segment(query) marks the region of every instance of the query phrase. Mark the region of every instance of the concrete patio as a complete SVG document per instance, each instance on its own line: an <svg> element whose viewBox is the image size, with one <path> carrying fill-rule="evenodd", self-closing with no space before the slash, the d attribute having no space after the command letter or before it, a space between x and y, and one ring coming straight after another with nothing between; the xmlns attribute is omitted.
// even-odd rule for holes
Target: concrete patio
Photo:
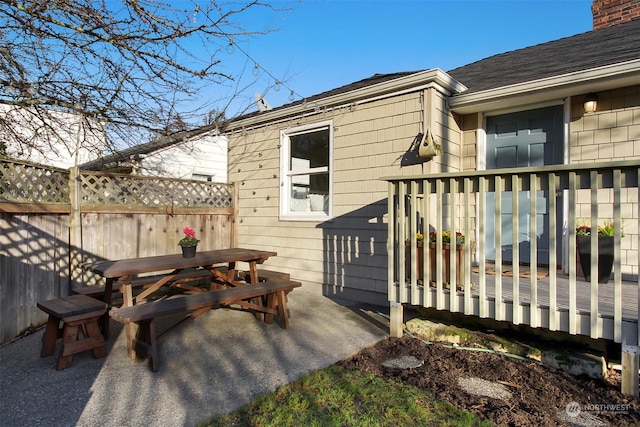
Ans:
<svg viewBox="0 0 640 427"><path fill-rule="evenodd" d="M304 285L289 295L291 328L283 331L277 324L267 325L259 322L249 313L232 310L213 310L200 317L192 324L171 332L160 346L160 372L152 373L147 363L134 362L127 357L122 325L112 321L112 335L107 344L107 358L95 360L89 351L76 356L70 368L58 372L55 368L57 356L39 358L43 330L0 347L0 425L8 426L193 426L215 414L227 413L263 394L268 393L317 369L324 368L388 337L389 325L385 317L379 315L379 310L388 311L383 307L366 307L324 297L318 287Z"/></svg>

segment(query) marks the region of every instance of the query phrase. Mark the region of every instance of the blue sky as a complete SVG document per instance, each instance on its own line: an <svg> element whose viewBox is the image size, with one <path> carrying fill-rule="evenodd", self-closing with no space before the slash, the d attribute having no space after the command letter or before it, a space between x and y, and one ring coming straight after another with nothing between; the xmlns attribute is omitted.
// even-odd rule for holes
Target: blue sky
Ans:
<svg viewBox="0 0 640 427"><path fill-rule="evenodd" d="M296 100L363 79L375 74L438 68L446 71L497 54L530 46L592 30L591 0L508 0L498 1L478 0L418 1L324 0L304 0L294 1L274 0L270 3L287 11L275 13L262 12L245 15L243 25L254 30L275 29L272 33L234 42L263 68L257 78L251 74L255 64L239 50L230 55L223 51L220 56L225 71L237 76L242 74L243 85L251 84L239 101L245 105L251 101L255 92L265 93L265 98L274 107L289 103L290 91L294 91ZM212 88L210 97L219 98L229 94L230 88ZM273 77L284 82L280 91L273 90ZM228 112L228 117L235 115L234 106Z"/></svg>

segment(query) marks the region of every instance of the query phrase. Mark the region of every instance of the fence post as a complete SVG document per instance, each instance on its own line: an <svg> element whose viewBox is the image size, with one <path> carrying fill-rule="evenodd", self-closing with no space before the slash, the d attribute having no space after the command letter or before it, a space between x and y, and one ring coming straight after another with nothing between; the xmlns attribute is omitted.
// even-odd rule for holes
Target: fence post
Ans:
<svg viewBox="0 0 640 427"><path fill-rule="evenodd" d="M234 182L233 185L233 201L232 199L233 207L232 229L231 232L230 243L231 247L238 247L239 221L238 222L239 214L239 187L238 182Z"/></svg>
<svg viewBox="0 0 640 427"><path fill-rule="evenodd" d="M76 166L70 168L69 181L70 209L69 222L69 273L71 288L77 287L82 285L82 237L81 217L80 202L81 198L80 178L79 168Z"/></svg>

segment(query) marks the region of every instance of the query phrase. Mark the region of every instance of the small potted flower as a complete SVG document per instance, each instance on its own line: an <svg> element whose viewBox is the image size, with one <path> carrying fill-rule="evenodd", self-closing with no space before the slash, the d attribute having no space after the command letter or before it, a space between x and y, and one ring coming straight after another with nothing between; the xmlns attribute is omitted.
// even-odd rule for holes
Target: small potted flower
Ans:
<svg viewBox="0 0 640 427"><path fill-rule="evenodd" d="M191 227L186 227L182 230L185 236L177 243L181 248L183 253L183 257L188 258L194 257L196 252L197 245L201 241L196 238L195 232Z"/></svg>
<svg viewBox="0 0 640 427"><path fill-rule="evenodd" d="M407 239L405 242L406 249L405 262L405 271L408 279L410 279L411 265L412 259L414 259L416 263L417 267L417 272L418 282L421 283L423 274L423 257L424 251L423 247L424 243L424 234L421 232L416 232L416 253L414 258L411 257L411 240Z"/></svg>
<svg viewBox="0 0 640 427"><path fill-rule="evenodd" d="M614 243L615 225L613 221L605 221L603 226L597 226L598 243L597 248L598 282L603 284L608 283L613 268L614 254ZM576 228L576 238L578 257L584 276L587 281L591 281L591 240L592 228L584 221L580 221L580 224ZM621 236L625 236L621 231Z"/></svg>
<svg viewBox="0 0 640 427"><path fill-rule="evenodd" d="M451 231L443 231L442 236L442 242L446 245L450 245L451 243L452 234ZM464 244L465 240L465 236L460 232L456 232L455 242L457 246ZM437 240L437 233L433 230L429 235L430 242L435 244Z"/></svg>

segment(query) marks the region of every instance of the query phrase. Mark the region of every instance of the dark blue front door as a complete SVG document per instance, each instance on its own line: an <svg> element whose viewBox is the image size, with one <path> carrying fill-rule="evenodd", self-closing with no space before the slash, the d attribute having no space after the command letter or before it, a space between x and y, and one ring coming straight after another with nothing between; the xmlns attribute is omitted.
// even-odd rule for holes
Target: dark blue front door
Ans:
<svg viewBox="0 0 640 427"><path fill-rule="evenodd" d="M540 109L489 117L487 119L486 170L509 168L539 166L562 163L563 156L562 105ZM502 259L506 262L512 262L512 244L518 244L520 253L519 260L526 263L530 260L530 243L533 238L538 240L538 249L537 258L539 264L549 264L549 248L548 193L544 191L538 191L533 194L529 192L520 192L518 198L519 224L517 242L513 242L512 231L512 192L502 192L502 234ZM488 259L495 259L496 254L494 226L495 222L495 193L489 193L487 197L486 239ZM529 219L530 215L530 197L537 197L536 227L537 235L532 237ZM561 220L558 229L551 232L561 233Z"/></svg>

